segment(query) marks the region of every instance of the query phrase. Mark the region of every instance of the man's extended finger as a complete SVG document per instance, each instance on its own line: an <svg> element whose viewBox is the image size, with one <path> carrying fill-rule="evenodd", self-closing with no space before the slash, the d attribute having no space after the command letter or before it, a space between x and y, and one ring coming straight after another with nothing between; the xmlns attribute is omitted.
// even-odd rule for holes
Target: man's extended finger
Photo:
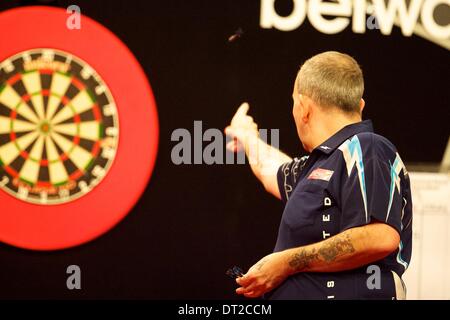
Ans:
<svg viewBox="0 0 450 320"><path fill-rule="evenodd" d="M247 273L248 274L243 275L243 276L236 279L236 282L240 285L244 287L246 287L250 285L254 280L256 280L254 276Z"/></svg>
<svg viewBox="0 0 450 320"><path fill-rule="evenodd" d="M247 102L243 102L245 103L242 103L236 112L233 118L237 117L241 117L246 115L249 109L249 104Z"/></svg>
<svg viewBox="0 0 450 320"><path fill-rule="evenodd" d="M225 134L231 136L235 136L234 131L231 126L227 126L224 130Z"/></svg>
<svg viewBox="0 0 450 320"><path fill-rule="evenodd" d="M228 142L226 146L226 149L232 152L236 152L240 150L241 149L239 143L237 141L233 140L229 142Z"/></svg>
<svg viewBox="0 0 450 320"><path fill-rule="evenodd" d="M237 288L235 291L237 294L244 294L245 293L245 289L242 287Z"/></svg>
<svg viewBox="0 0 450 320"><path fill-rule="evenodd" d="M259 291L259 290L262 286L258 281L254 281L247 286L243 286L237 289L239 294L245 294L250 292Z"/></svg>
<svg viewBox="0 0 450 320"><path fill-rule="evenodd" d="M251 291L246 291L243 287L236 289L236 293L240 295L244 295L246 297L251 298L255 298L259 297L263 295L262 291L260 289L256 289Z"/></svg>
<svg viewBox="0 0 450 320"><path fill-rule="evenodd" d="M262 296L262 294L261 293L257 291L256 292L254 291L250 291L252 292L248 292L244 293L244 296L250 298L256 298Z"/></svg>

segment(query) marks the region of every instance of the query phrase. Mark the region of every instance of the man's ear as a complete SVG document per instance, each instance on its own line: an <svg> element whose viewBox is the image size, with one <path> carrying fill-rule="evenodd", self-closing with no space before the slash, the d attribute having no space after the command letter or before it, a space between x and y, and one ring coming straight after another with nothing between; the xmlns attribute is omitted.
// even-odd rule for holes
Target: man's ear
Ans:
<svg viewBox="0 0 450 320"><path fill-rule="evenodd" d="M360 111L361 114L365 106L365 102L364 99L361 98L359 105Z"/></svg>
<svg viewBox="0 0 450 320"><path fill-rule="evenodd" d="M311 116L312 108L311 102L309 98L305 96L300 94L299 96L301 109L301 115L300 119L304 122L307 123L309 120Z"/></svg>

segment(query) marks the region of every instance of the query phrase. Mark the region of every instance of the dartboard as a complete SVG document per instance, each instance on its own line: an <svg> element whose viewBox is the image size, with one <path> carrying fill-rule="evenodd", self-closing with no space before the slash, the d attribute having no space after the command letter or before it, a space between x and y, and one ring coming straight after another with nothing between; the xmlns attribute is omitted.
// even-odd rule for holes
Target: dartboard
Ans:
<svg viewBox="0 0 450 320"><path fill-rule="evenodd" d="M105 27L82 13L80 29L67 28L67 23L70 13L59 7L31 6L0 12L0 30L4 30L0 44L0 241L21 248L36 250L52 250L73 247L97 238L115 226L130 212L146 189L156 160L159 132L156 106L150 84L139 62L126 45ZM152 214L150 201L148 206L144 214Z"/></svg>
<svg viewBox="0 0 450 320"><path fill-rule="evenodd" d="M118 143L118 120L116 107L111 94L106 84L90 65L72 54L56 50L46 48L21 52L1 62L0 81L0 188L22 200L44 204L54 204L67 202L86 194L102 180L114 159Z"/></svg>

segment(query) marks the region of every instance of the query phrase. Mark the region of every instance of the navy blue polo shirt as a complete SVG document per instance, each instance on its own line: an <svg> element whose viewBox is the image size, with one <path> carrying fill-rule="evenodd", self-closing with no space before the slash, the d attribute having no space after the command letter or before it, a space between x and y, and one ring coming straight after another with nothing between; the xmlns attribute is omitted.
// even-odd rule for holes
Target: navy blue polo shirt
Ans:
<svg viewBox="0 0 450 320"><path fill-rule="evenodd" d="M365 266L350 271L327 273L310 273L300 272L290 277L266 297L272 299L391 299L396 297L393 272L401 277L410 262L412 241L412 207L409 177L406 169L394 145L385 138L374 133L371 121L367 120L346 126L315 149L309 155L285 164L280 167L277 174L279 188L285 207L279 228L275 252L319 242L351 228L368 224L373 221L383 222L395 228L400 235L401 241L397 250L383 259L369 264L378 266L381 273L381 288L368 289L367 280L374 273Z"/></svg>

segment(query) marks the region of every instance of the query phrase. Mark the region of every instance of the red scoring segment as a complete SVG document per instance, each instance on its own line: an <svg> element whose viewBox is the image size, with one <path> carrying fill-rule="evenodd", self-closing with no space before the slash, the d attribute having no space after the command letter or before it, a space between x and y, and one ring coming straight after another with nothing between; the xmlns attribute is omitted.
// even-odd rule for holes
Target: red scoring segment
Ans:
<svg viewBox="0 0 450 320"><path fill-rule="evenodd" d="M77 79L74 77L72 77L71 82L76 88L80 91L84 90L85 87L83 83L82 83Z"/></svg>
<svg viewBox="0 0 450 320"><path fill-rule="evenodd" d="M15 75L6 81L8 84L12 86L13 85L18 81L21 79L22 75L19 73Z"/></svg>

